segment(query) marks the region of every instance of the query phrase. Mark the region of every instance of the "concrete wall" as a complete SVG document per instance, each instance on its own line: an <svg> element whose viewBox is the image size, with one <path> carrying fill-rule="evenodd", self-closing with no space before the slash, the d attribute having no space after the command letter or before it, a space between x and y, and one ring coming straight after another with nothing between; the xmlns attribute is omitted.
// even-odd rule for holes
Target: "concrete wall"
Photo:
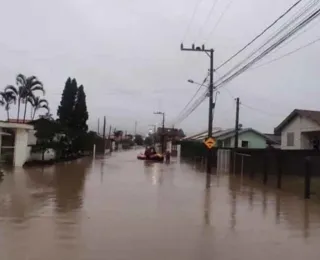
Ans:
<svg viewBox="0 0 320 260"><path fill-rule="evenodd" d="M302 132L307 132L320 131L320 129L319 125L312 121L304 117L298 116L292 120L282 131L281 136L281 149L309 149L311 148L309 139L307 135L303 135ZM287 134L289 133L293 133L294 135L294 145L292 146L288 146L287 143Z"/></svg>
<svg viewBox="0 0 320 260"><path fill-rule="evenodd" d="M29 156L28 149L28 130L24 129L16 129L15 138L14 160L14 166L23 166L23 165L27 160Z"/></svg>
<svg viewBox="0 0 320 260"><path fill-rule="evenodd" d="M239 141L238 146L240 149L241 145L241 141L248 141L249 143L249 144L248 148L257 149L264 149L267 147L266 140L264 137L251 131L246 131L248 132L240 133L239 136ZM234 147L235 141L235 137L231 137L231 146Z"/></svg>
<svg viewBox="0 0 320 260"><path fill-rule="evenodd" d="M44 154L44 160L52 160L56 158L56 152L52 149L47 149ZM28 160L28 161L37 160L42 160L42 152L38 152L36 153L30 153Z"/></svg>
<svg viewBox="0 0 320 260"><path fill-rule="evenodd" d="M28 145L35 145L37 143L37 139L35 135L36 130L35 132L35 130L30 130L28 133Z"/></svg>

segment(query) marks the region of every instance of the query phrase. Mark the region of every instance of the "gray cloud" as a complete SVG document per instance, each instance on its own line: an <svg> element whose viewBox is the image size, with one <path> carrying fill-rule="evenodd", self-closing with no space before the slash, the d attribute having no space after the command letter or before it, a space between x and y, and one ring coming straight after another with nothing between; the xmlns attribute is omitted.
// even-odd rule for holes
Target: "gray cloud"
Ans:
<svg viewBox="0 0 320 260"><path fill-rule="evenodd" d="M186 83L189 78L200 81L204 78L209 64L208 58L202 54L180 52L179 47L197 0L156 1L144 0L120 0L116 1L90 0L60 0L54 1L32 0L12 0L2 4L0 11L0 27L2 34L0 45L1 62L0 67L0 79L2 86L14 83L15 75L20 72L29 75L36 75L44 82L51 107L55 115L65 81L69 76L77 78L78 82L84 85L86 91L91 127L95 127L98 117L107 116L108 123L122 129L133 130L135 120L139 121L139 130L145 133L148 124L160 122L160 118L151 113L155 110L164 110L167 114L168 120L172 121L192 96L198 86ZM229 93L222 89L218 99L215 121L216 126L232 127L234 119L234 101L230 94L240 97L243 103L268 113L243 107L241 111L241 122L245 125L254 127L262 131L270 131L281 121L283 116L296 107L319 109L317 81L320 62L315 56L320 47L315 45L292 56L269 65L245 73L228 85ZM216 50L215 63L219 64L250 40L295 1L276 1L235 0L206 44ZM215 10L204 28L203 24L213 1L203 0L187 35L185 41L187 45L195 41L201 43L205 40L212 29L227 1L219 1ZM190 132L206 129L207 124L207 101L180 125ZM316 25L310 30L282 49L270 55L265 61L282 54L320 36ZM1 117L5 119L5 112L1 109ZM219 72L223 74L232 64Z"/></svg>

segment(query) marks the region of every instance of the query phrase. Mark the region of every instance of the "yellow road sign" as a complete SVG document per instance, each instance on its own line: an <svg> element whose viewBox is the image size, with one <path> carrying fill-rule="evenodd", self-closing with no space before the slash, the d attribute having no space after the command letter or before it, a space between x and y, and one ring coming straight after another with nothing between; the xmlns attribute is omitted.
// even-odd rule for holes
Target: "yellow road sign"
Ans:
<svg viewBox="0 0 320 260"><path fill-rule="evenodd" d="M211 149L215 146L216 142L214 138L208 137L210 138L206 138L206 141L205 139L204 144L208 147L206 148Z"/></svg>

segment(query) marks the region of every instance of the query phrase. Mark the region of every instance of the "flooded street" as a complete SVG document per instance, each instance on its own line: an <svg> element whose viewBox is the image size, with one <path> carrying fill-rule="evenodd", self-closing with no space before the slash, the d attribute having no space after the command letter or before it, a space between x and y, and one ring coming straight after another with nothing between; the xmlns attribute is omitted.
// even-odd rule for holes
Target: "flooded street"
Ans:
<svg viewBox="0 0 320 260"><path fill-rule="evenodd" d="M136 151L114 153L110 158L97 160L85 159L45 168L18 169L6 175L0 184L0 260L81 259L157 260L236 259L319 259L320 219L320 206L311 201L305 201L292 195L265 189L261 186L224 175L212 177L212 189L205 190L205 174L197 171L190 165L173 161L169 164L151 163L136 160Z"/></svg>

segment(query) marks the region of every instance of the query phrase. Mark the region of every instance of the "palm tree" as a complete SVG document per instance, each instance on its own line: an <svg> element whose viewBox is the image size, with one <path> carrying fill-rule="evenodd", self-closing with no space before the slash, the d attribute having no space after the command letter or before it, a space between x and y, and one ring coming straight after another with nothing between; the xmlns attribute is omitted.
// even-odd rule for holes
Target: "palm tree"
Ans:
<svg viewBox="0 0 320 260"><path fill-rule="evenodd" d="M20 110L20 106L21 102L24 102L25 106L23 122L25 121L26 114L27 108L27 103L28 105L27 99L36 91L40 91L44 94L45 92L43 86L43 84L34 76L27 77L22 74L20 74L16 77L16 81L17 87L10 85L5 88L5 91L9 91L14 92L16 96L18 101L18 105L17 120L19 120Z"/></svg>
<svg viewBox="0 0 320 260"><path fill-rule="evenodd" d="M32 105L33 111L32 120L33 120L36 114L37 110L41 109L42 108L46 109L49 114L50 109L49 108L49 104L47 100L45 99L41 99L40 97L36 97L32 94L28 97L27 98L27 102L28 102Z"/></svg>
<svg viewBox="0 0 320 260"><path fill-rule="evenodd" d="M18 102L17 122L19 120L20 108L20 106L22 98L25 94L25 89L22 87L20 87L16 88L16 87L12 85L8 85L5 89L4 93L5 92L9 92L13 93L13 94Z"/></svg>
<svg viewBox="0 0 320 260"><path fill-rule="evenodd" d="M14 92L10 91L3 91L5 92L0 92L1 99L0 101L0 105L5 106L5 109L7 113L7 118L9 121L9 114L10 106L13 102L15 105L16 101L16 96Z"/></svg>

